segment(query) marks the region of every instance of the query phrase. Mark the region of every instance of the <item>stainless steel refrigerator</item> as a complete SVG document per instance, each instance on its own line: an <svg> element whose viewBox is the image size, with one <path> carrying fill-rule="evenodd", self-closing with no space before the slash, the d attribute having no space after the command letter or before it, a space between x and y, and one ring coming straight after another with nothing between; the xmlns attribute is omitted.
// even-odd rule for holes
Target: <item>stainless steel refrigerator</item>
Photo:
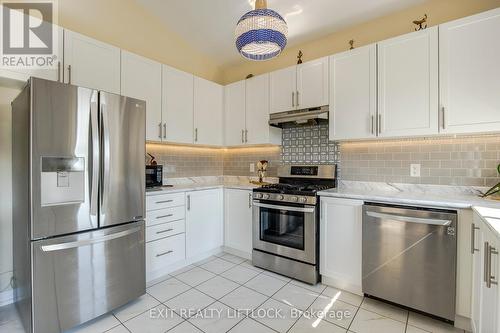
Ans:
<svg viewBox="0 0 500 333"><path fill-rule="evenodd" d="M27 332L42 333L61 332L106 313L140 296L145 294L145 233L144 229L145 201L145 180L144 167L145 145L145 102L139 100L95 90L35 78L31 78L25 88L12 103L13 144L13 214L14 288L16 304Z"/></svg>

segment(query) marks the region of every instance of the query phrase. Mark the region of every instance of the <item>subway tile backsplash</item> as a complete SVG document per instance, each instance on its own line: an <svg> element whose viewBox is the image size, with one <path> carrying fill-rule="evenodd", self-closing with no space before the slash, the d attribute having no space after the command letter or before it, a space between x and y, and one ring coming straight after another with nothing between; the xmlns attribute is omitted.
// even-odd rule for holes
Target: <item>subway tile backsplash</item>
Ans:
<svg viewBox="0 0 500 333"><path fill-rule="evenodd" d="M383 141L342 143L340 147L341 163L341 176L342 180L368 181L449 185L480 186L493 186L500 181L496 167L500 162L500 136L478 136L476 137L441 138L397 140ZM421 164L421 177L410 177L410 164Z"/></svg>
<svg viewBox="0 0 500 333"><path fill-rule="evenodd" d="M339 163L339 176L342 180L449 185L492 186L500 181L496 168L500 161L500 136L481 136L450 138L420 138L410 139L337 143L328 141L328 125L283 129L283 147L256 147L223 149L156 145L148 145L147 150L157 157L158 163L165 165L165 176L171 178L197 176L218 176L222 175L241 176L255 176L255 172L250 172L250 165L264 159L269 161L268 176L273 177L277 176L277 167L283 163L298 163L311 164ZM410 164L421 164L421 177L410 177Z"/></svg>

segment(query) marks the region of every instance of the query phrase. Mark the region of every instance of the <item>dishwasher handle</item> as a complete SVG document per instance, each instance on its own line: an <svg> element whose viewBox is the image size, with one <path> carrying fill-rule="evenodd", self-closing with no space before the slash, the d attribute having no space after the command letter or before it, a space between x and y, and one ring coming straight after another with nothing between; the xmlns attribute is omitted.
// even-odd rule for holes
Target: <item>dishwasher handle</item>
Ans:
<svg viewBox="0 0 500 333"><path fill-rule="evenodd" d="M389 219L398 221L403 222L423 224L441 226L448 226L452 224L452 220L440 219L419 218L417 217L405 216L392 214L375 212L371 211L367 211L366 213L368 216L380 219Z"/></svg>

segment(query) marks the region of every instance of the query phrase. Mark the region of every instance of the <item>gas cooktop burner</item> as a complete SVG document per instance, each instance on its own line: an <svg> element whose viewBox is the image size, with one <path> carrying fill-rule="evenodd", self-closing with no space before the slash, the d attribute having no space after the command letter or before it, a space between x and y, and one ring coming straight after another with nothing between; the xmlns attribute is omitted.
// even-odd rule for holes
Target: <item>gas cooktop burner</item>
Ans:
<svg viewBox="0 0 500 333"><path fill-rule="evenodd" d="M296 184L278 183L274 184L265 185L257 189L259 192L276 193L297 194L310 195L314 195L316 192L335 187L333 185L319 184Z"/></svg>

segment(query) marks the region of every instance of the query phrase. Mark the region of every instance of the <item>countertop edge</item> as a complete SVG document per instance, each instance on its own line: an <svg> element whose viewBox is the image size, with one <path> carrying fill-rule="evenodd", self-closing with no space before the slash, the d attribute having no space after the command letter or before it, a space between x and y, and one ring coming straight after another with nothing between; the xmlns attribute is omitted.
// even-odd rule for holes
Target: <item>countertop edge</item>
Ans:
<svg viewBox="0 0 500 333"><path fill-rule="evenodd" d="M471 209L473 205L472 203L456 202L450 201L450 202L431 200L420 199L414 198L400 198L393 196L368 195L345 193L319 192L318 191L318 195L324 197L329 197L351 199L374 202L379 202L391 204L399 204L418 205L430 207L448 208L461 209Z"/></svg>

